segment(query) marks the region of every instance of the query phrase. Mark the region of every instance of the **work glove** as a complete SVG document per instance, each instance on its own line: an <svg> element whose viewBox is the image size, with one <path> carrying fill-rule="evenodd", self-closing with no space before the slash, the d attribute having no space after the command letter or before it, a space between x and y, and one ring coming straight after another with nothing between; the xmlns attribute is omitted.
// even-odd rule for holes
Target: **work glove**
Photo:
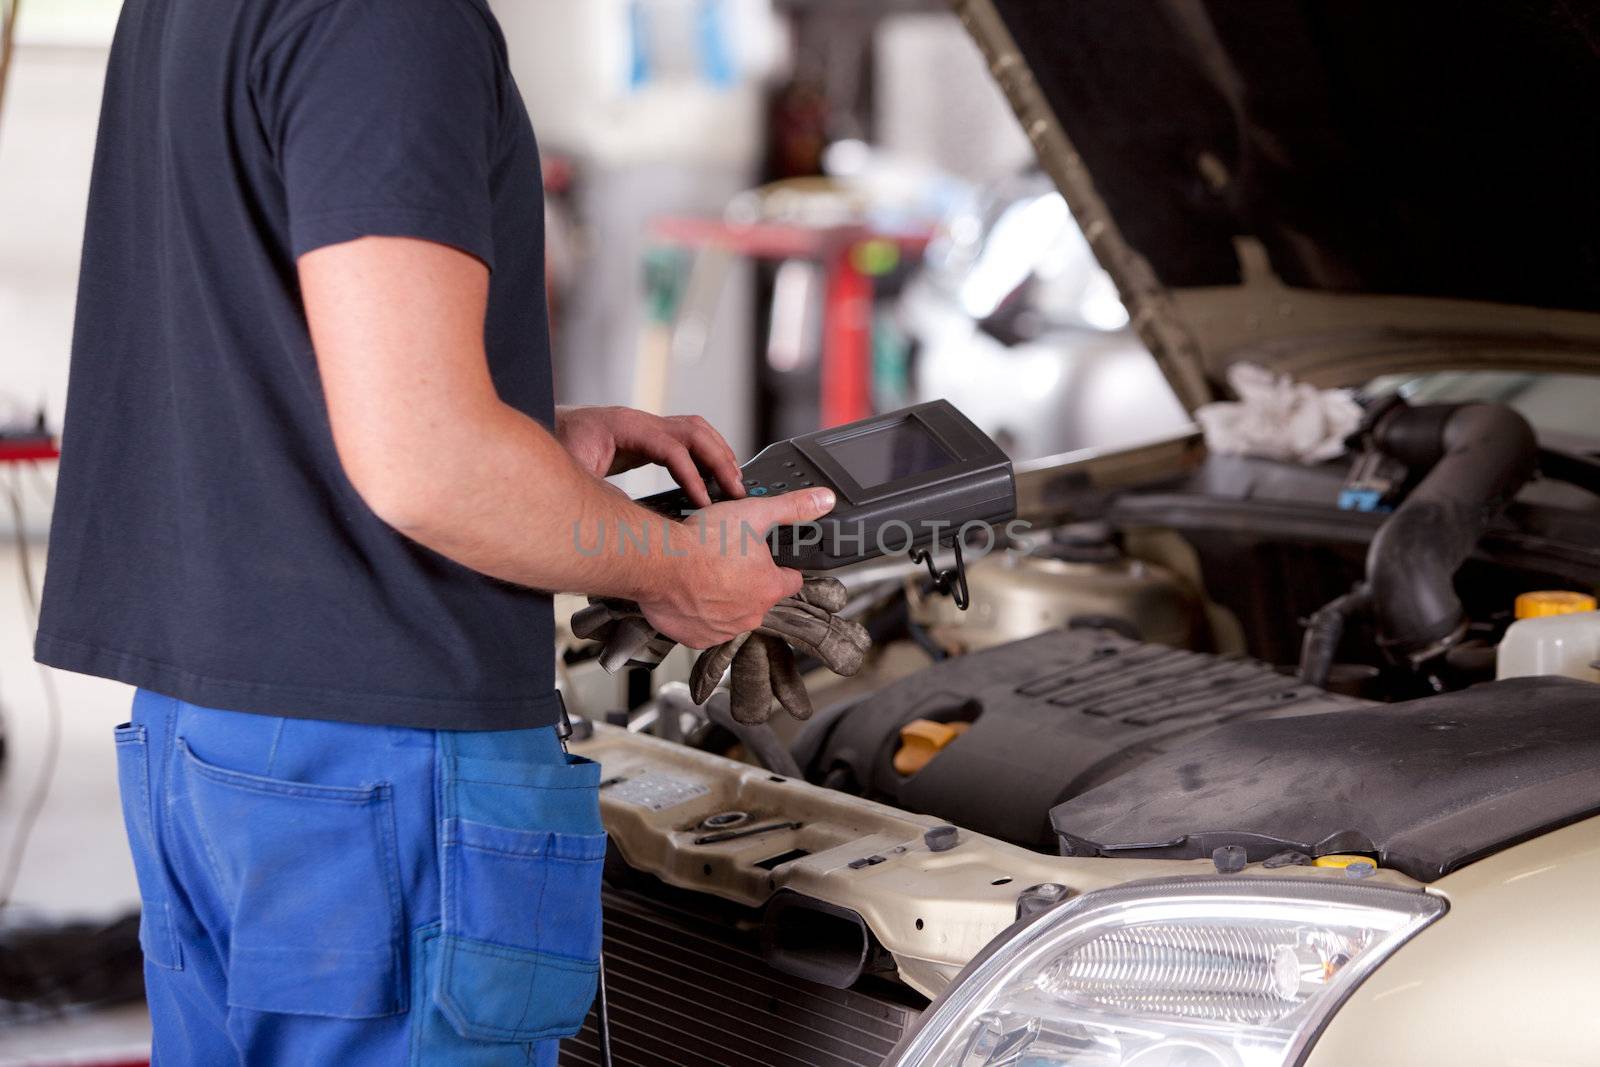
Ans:
<svg viewBox="0 0 1600 1067"><path fill-rule="evenodd" d="M775 702L796 719L808 719L813 712L791 645L808 652L837 674L850 677L860 669L871 642L864 627L837 614L845 605L848 593L836 578L806 578L800 592L777 602L756 630L701 652L690 673L690 692L696 704L704 704L731 666L730 711L736 722L762 724L770 718ZM601 666L610 672L628 664L654 667L675 644L652 629L630 601L598 598L572 616L573 635L602 642Z"/></svg>
<svg viewBox="0 0 1600 1067"><path fill-rule="evenodd" d="M809 718L813 710L790 645L804 649L841 677L854 675L860 668L871 643L865 628L836 614L846 605L847 592L835 578L806 578L800 592L781 600L769 610L757 630L704 651L697 659L690 673L690 692L697 704L708 699L731 664L731 714L736 721L748 724L765 723L772 713L774 700L797 721Z"/></svg>
<svg viewBox="0 0 1600 1067"><path fill-rule="evenodd" d="M676 642L655 631L644 618L637 604L627 599L591 597L587 606L574 613L570 621L570 627L575 637L602 643L599 665L608 673L614 673L626 666L655 667L676 647Z"/></svg>

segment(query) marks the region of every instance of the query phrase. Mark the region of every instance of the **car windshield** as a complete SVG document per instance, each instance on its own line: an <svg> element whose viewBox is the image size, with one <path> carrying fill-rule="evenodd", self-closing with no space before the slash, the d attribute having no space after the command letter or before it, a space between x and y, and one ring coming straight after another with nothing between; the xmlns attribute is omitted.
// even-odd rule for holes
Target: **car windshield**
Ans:
<svg viewBox="0 0 1600 1067"><path fill-rule="evenodd" d="M1412 403L1444 403L1474 401L1505 402L1523 415L1542 434L1552 434L1583 439L1600 449L1600 426L1596 423L1595 412L1600 410L1600 377L1564 374L1492 371L1465 371L1385 376L1372 381L1366 391L1373 396L1397 392Z"/></svg>

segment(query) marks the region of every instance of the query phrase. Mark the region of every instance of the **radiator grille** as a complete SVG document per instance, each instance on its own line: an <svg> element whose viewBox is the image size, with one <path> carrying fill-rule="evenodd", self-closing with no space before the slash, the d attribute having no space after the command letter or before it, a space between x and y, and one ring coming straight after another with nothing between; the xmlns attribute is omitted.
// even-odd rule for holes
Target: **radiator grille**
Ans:
<svg viewBox="0 0 1600 1067"><path fill-rule="evenodd" d="M695 895L617 890L608 886L604 895L607 975L615 1067L878 1067L919 1013L914 994L894 984L865 981L850 990L839 990L796 979L769 968L758 953L752 913ZM580 1034L562 1043L560 1067L600 1067L596 1014L592 1011Z"/></svg>

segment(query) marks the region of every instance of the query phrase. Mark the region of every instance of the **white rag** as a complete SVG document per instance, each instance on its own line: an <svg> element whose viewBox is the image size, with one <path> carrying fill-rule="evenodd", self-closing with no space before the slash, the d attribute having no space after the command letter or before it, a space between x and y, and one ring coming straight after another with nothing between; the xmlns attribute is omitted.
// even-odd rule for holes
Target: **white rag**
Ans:
<svg viewBox="0 0 1600 1067"><path fill-rule="evenodd" d="M1228 370L1228 382L1239 399L1233 402L1213 402L1195 411L1209 450L1221 454L1240 454L1312 464L1334 458L1345 452L1345 439L1359 427L1363 412L1347 389L1322 390L1251 363L1235 363Z"/></svg>

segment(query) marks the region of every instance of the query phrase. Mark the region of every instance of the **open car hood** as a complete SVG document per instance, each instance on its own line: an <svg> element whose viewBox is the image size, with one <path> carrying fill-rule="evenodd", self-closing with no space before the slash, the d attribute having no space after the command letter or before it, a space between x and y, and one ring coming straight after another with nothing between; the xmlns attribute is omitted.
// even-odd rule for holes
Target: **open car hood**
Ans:
<svg viewBox="0 0 1600 1067"><path fill-rule="evenodd" d="M1600 373L1600 81L1600 8L1554 0L1541 4L1289 0L1269 5L1180 0L1131 4L1070 0L954 0L1015 110L1180 398L1191 408L1215 396L1229 364L1249 359L1322 385L1353 385L1386 373L1473 368Z"/></svg>

